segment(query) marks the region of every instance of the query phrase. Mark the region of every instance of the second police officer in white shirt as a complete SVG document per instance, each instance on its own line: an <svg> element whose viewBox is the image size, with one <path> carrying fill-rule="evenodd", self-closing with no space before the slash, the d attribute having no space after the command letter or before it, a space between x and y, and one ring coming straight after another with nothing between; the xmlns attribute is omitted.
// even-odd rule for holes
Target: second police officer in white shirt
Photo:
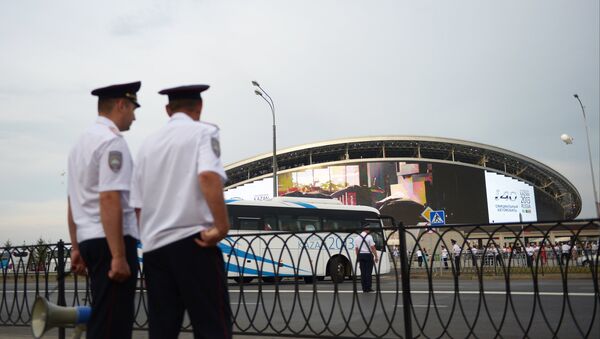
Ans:
<svg viewBox="0 0 600 339"><path fill-rule="evenodd" d="M227 234L229 226L223 194L223 184L227 178L221 162L218 130L216 126L199 121L202 109L201 92L208 89L208 85L192 85L163 90L158 93L168 95L169 101L166 109L170 119L165 126L145 140L138 154L131 189L131 202L139 214L141 238L144 254L144 266L147 282L149 308L149 338L154 339L177 338L186 309L196 338L231 338L232 325L222 251L216 246Z"/></svg>

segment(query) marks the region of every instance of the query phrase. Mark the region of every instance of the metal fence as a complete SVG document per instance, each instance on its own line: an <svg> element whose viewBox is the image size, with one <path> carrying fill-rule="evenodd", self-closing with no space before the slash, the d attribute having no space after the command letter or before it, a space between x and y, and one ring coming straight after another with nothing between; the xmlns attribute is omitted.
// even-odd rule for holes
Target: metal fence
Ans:
<svg viewBox="0 0 600 339"><path fill-rule="evenodd" d="M377 246L385 251L385 262L379 261L374 269L372 293L361 293L359 266L353 254L353 246L359 232L277 232L229 236L221 245L230 277L229 291L235 334L289 337L411 337L600 337L599 249L600 219L570 222L449 226L432 229L388 223L390 227L374 232ZM30 326L32 302L38 294L60 305L85 305L91 302L88 278L69 274L69 244L60 243L50 245L0 248L1 268L0 326ZM135 330L148 329L146 294L142 263L138 276ZM186 319L183 331L192 330Z"/></svg>

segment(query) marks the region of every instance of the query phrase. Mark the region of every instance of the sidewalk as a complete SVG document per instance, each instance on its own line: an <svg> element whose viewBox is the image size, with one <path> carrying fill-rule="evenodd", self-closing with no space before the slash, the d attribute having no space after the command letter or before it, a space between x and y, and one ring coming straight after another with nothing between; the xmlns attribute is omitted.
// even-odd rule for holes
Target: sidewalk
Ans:
<svg viewBox="0 0 600 339"><path fill-rule="evenodd" d="M29 339L33 338L30 327L8 327L0 326L0 339ZM134 331L132 339L144 339L149 337L147 331ZM233 338L242 339L256 339L260 338L271 339L277 337L255 336L235 336L234 334ZM45 334L43 338L58 338L58 329L53 329ZM193 333L183 332L179 336L180 339L193 339ZM65 338L70 339L72 334L72 329L67 329ZM81 338L85 338L84 334Z"/></svg>

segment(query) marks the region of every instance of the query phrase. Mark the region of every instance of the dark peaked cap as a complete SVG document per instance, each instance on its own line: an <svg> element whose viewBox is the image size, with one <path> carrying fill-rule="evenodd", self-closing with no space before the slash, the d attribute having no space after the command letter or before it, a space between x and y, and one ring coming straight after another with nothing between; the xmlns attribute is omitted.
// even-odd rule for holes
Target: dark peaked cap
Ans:
<svg viewBox="0 0 600 339"><path fill-rule="evenodd" d="M98 99L120 98L124 98L128 99L132 102L138 107L141 107L137 100L137 96L136 94L139 90L141 86L141 81L129 83L112 85L105 87L99 88L92 91L91 94L100 98Z"/></svg>
<svg viewBox="0 0 600 339"><path fill-rule="evenodd" d="M188 85L184 86L160 90L158 93L164 95L168 95L169 101L183 99L201 100L201 92L206 90L211 86L207 85Z"/></svg>

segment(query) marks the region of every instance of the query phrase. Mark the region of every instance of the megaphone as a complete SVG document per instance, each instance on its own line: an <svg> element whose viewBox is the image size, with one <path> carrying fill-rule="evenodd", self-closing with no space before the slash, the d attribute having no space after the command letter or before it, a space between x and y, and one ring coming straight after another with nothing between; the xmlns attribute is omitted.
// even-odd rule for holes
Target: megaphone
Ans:
<svg viewBox="0 0 600 339"><path fill-rule="evenodd" d="M65 307L54 304L42 297L38 296L33 304L31 325L33 337L37 339L41 338L47 331L55 327L75 327L75 332L72 338L79 338L81 334L85 329L85 324L89 321L91 314L91 307L87 306Z"/></svg>

